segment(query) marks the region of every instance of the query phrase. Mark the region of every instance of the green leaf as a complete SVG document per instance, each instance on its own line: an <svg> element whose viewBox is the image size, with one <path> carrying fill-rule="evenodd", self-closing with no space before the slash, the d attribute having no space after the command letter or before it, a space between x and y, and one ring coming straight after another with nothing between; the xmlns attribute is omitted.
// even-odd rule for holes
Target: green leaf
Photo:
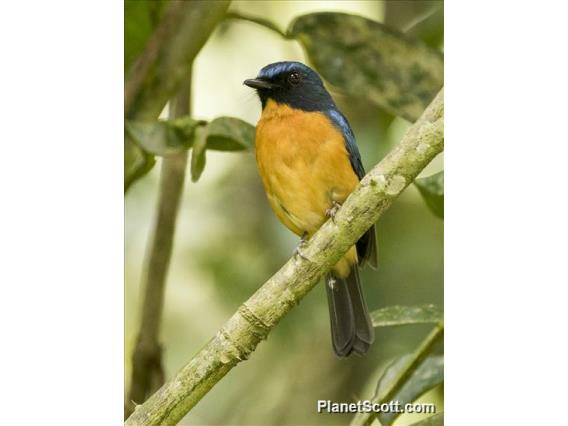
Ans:
<svg viewBox="0 0 568 426"><path fill-rule="evenodd" d="M125 139L125 185L129 186L134 180L142 176L149 171L154 163L153 155L160 156L167 156L187 150L193 147L191 159L191 173L192 181L196 182L200 177L204 169L206 161L206 149L210 149L226 151L236 151L254 148L255 127L244 121L231 117L220 117L207 124L203 121L196 121L189 116L185 116L172 120L166 120L149 122L129 121L125 123L126 132ZM200 134L196 136L198 129Z"/></svg>
<svg viewBox="0 0 568 426"><path fill-rule="evenodd" d="M195 128L204 123L194 120L188 116L184 116L177 119L166 121L144 122L126 121L126 129L130 137L145 151L154 155L163 156L171 155L189 149L192 145Z"/></svg>
<svg viewBox="0 0 568 426"><path fill-rule="evenodd" d="M442 412L426 418L422 420L412 424L411 426L443 426L444 424L444 413Z"/></svg>
<svg viewBox="0 0 568 426"><path fill-rule="evenodd" d="M129 135L125 133L124 158L124 191L126 192L135 181L143 176L153 167L155 160L153 156L147 153L134 143Z"/></svg>
<svg viewBox="0 0 568 426"><path fill-rule="evenodd" d="M417 179L414 182L429 208L435 215L443 219L444 217L444 174L443 171L428 177Z"/></svg>
<svg viewBox="0 0 568 426"><path fill-rule="evenodd" d="M407 403L413 402L425 393L442 383L444 379L444 362L443 355L433 355L428 357L423 361L409 378L392 400L399 401L401 406ZM397 378L401 371L405 369L409 360L412 358L412 354L407 354L394 361L385 371L377 384L376 395L380 395L384 389L388 388L389 383ZM390 412L380 413L378 417L382 426L389 426L400 413Z"/></svg>
<svg viewBox="0 0 568 426"><path fill-rule="evenodd" d="M416 306L404 306L396 305L383 308L375 311L371 313L372 322L374 327L380 327L427 323L436 323L443 320L443 311L439 306L431 304Z"/></svg>
<svg viewBox="0 0 568 426"><path fill-rule="evenodd" d="M324 12L300 16L290 26L289 35L297 39L304 47L311 61L324 78L350 95L356 97L365 97L390 112L412 121L418 118L443 85L443 55L419 40L408 37L377 22L358 16L341 13Z"/></svg>
<svg viewBox="0 0 568 426"><path fill-rule="evenodd" d="M197 182L201 175L205 167L206 161L206 154L207 140L205 130L199 129L196 133L195 140L192 151L191 162L191 176L192 182Z"/></svg>
<svg viewBox="0 0 568 426"><path fill-rule="evenodd" d="M220 117L213 120L207 127L207 145L208 149L227 151L234 151L250 149L254 148L255 131L255 127L244 121L237 118L229 117Z"/></svg>
<svg viewBox="0 0 568 426"><path fill-rule="evenodd" d="M158 24L167 3L163 0L126 0L124 3L124 66L126 71L135 59L143 50L151 34Z"/></svg>

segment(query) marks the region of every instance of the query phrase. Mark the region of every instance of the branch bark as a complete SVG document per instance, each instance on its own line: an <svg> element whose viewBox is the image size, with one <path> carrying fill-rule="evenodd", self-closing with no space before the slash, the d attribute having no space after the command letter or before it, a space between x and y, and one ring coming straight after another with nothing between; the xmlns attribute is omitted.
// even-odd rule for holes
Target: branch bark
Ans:
<svg viewBox="0 0 568 426"><path fill-rule="evenodd" d="M241 306L214 337L182 368L174 378L163 386L133 413L125 425L172 425L180 421L193 406L223 377L240 362L247 359L259 343L266 338L274 326L317 284L320 279L382 214L428 163L443 150L444 135L443 128L444 105L442 89L419 119L407 132L400 143L376 166L365 177L339 210L334 219L325 223L303 248L305 258L295 257L291 259Z"/></svg>
<svg viewBox="0 0 568 426"><path fill-rule="evenodd" d="M144 297L140 328L132 358L132 371L130 391L125 401L124 413L125 419L134 411L135 404L141 404L163 384L165 375L162 363L162 353L159 336L164 300L165 285L173 246L177 216L183 189L186 172L188 153L184 151L169 157L164 157L162 161L159 195L156 220L150 247L144 286ZM172 119L190 114L191 74L187 77L187 82L182 87L179 95L174 98L170 105L169 115Z"/></svg>

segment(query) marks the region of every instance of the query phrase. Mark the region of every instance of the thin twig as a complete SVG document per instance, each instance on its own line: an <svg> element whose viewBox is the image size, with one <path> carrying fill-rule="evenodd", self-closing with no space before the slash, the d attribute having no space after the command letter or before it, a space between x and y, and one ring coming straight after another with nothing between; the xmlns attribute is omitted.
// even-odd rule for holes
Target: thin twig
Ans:
<svg viewBox="0 0 568 426"><path fill-rule="evenodd" d="M414 373L424 360L432 351L436 344L443 339L444 326L443 322L439 322L435 327L421 343L407 362L404 368L400 370L396 378L390 382L380 395L375 395L372 402L378 404L387 403L393 400L413 373ZM351 426L367 426L371 425L379 413L374 411L366 413L360 413L354 417Z"/></svg>
<svg viewBox="0 0 568 426"><path fill-rule="evenodd" d="M255 23L268 29L278 34L282 37L286 39L292 38L286 33L279 28L276 24L271 21L267 19L237 12L229 12L225 15L225 19L234 19L247 21Z"/></svg>
<svg viewBox="0 0 568 426"><path fill-rule="evenodd" d="M177 216L185 178L188 154L186 150L172 156L163 158L161 171L159 196L156 221L151 242L144 286L144 298L140 328L134 352L132 358L132 371L131 386L125 404L125 419L134 411L134 404L141 404L164 383L164 371L162 363L162 353L159 336L164 300L165 285L173 246ZM187 82L182 88L179 95L171 102L169 116L172 119L190 114L191 76L189 74Z"/></svg>
<svg viewBox="0 0 568 426"><path fill-rule="evenodd" d="M212 339L168 382L135 411L126 422L126 425L174 425L185 416L212 387L240 362L247 359L257 346L286 314L317 284L320 279L376 221L402 192L443 148L443 88L417 122L411 126L399 144L376 166L366 175L353 193L349 196L332 221L327 221L303 248L304 257L293 257L271 278L245 302Z"/></svg>

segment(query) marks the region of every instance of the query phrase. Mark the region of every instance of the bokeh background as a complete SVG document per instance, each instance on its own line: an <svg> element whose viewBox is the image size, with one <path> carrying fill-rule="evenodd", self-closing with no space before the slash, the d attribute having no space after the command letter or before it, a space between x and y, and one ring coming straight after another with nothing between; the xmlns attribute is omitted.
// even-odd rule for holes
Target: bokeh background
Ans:
<svg viewBox="0 0 568 426"><path fill-rule="evenodd" d="M162 334L166 375L170 378L209 340L238 307L290 257L298 241L274 216L266 200L256 168L253 152L226 152L208 151L206 168L197 184L186 179L167 284ZM320 284L278 326L247 361L233 369L181 422L185 425L328 425L349 423L350 415L316 414L316 400L348 401L372 397L380 373L394 358L412 351L429 330L429 325L378 329L375 343L367 356L338 360L331 348L325 289ZM379 270L363 270L362 277L370 310L395 304L410 305L428 303L443 304L443 222L430 212L414 186L410 186L378 222ZM255 125L260 113L260 105L253 90L242 85L244 79L254 77L262 66L275 61L296 60L309 63L300 46L294 41L285 41L276 34L251 22L231 21L219 26L197 57L193 70L192 111L196 118L209 120L222 115L238 117ZM234 1L229 9L268 18L284 29L295 16L318 11L339 11L361 15L401 30L428 19L432 27L421 35L431 45L443 50L443 3L439 1ZM152 227L156 204L160 163L159 159L155 168L130 188L125 198L125 387L130 384L131 356L138 329L146 246ZM344 96L330 88L335 99L353 127L366 169L372 168L400 139L410 123L386 112L362 98ZM418 401L436 401L439 411L443 410L443 389L437 387ZM420 176L428 176L443 169L441 155ZM395 424L406 425L418 420L416 415L402 415Z"/></svg>

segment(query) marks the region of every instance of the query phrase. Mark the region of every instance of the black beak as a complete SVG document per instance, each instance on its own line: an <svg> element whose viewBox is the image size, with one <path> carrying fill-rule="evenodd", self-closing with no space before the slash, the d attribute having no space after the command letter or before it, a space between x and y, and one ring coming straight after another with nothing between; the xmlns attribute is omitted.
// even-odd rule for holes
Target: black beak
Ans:
<svg viewBox="0 0 568 426"><path fill-rule="evenodd" d="M244 86L245 85L252 88L259 89L273 89L278 87L278 85L276 85L267 81L259 79L248 79L243 82Z"/></svg>

